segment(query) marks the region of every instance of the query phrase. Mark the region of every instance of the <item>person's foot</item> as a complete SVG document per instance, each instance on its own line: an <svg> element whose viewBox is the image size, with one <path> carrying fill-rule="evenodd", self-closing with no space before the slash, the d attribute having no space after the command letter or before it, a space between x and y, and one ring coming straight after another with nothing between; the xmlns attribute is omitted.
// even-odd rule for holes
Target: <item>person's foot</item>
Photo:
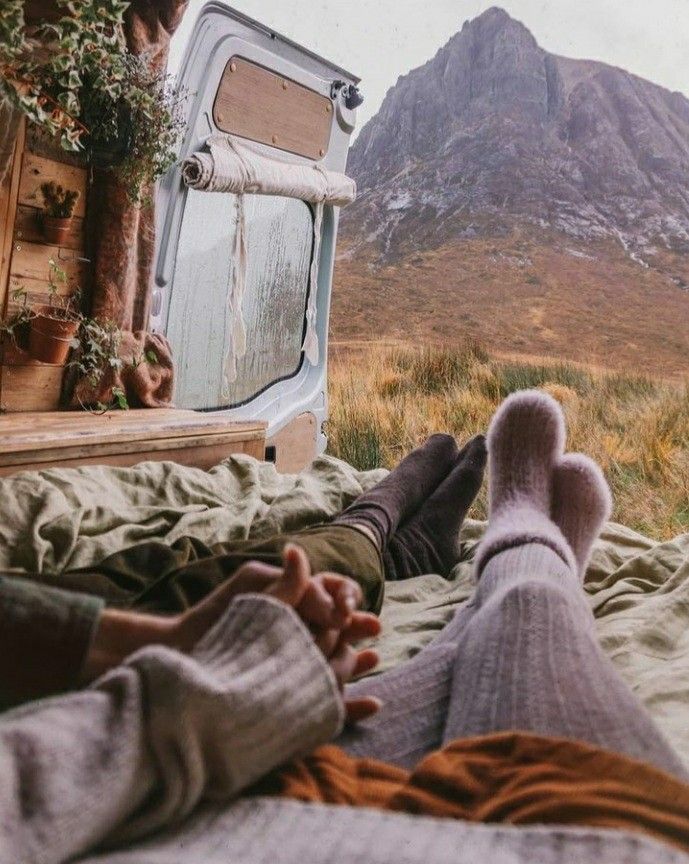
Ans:
<svg viewBox="0 0 689 864"><path fill-rule="evenodd" d="M386 577L393 581L427 573L437 573L447 577L458 560L458 534L465 517L481 486L486 462L485 436L479 435L469 441L459 454L454 466L445 479L420 507L416 514L402 524L392 537L383 553Z"/></svg>
<svg viewBox="0 0 689 864"><path fill-rule="evenodd" d="M493 417L488 432L489 471L491 475L489 501L489 524L476 556L476 571L479 575L489 559L504 550L531 543L547 546L559 555L575 572L583 573L593 542L610 510L610 494L600 469L586 457L579 454L564 454L565 425L561 407L555 400L540 391L522 391L507 398Z"/></svg>
<svg viewBox="0 0 689 864"><path fill-rule="evenodd" d="M553 474L552 518L562 532L573 551L577 562L580 577L583 581L593 544L612 511L612 498L602 471L596 463L586 456L576 453L567 453L557 462Z"/></svg>
<svg viewBox="0 0 689 864"><path fill-rule="evenodd" d="M355 500L352 504L333 520L333 524L347 525L360 528L374 538L380 549L384 549L399 525L416 511L450 472L458 454L456 442L452 436L443 434L434 434L420 447L411 452L384 480Z"/></svg>
<svg viewBox="0 0 689 864"><path fill-rule="evenodd" d="M536 390L528 390L513 394L504 401L492 418L487 435L490 471L489 480L489 503L491 516L496 516L504 508L516 502L527 500L531 506L546 514L550 512L552 473L556 462L563 454L566 434L564 418L559 404L547 394Z"/></svg>

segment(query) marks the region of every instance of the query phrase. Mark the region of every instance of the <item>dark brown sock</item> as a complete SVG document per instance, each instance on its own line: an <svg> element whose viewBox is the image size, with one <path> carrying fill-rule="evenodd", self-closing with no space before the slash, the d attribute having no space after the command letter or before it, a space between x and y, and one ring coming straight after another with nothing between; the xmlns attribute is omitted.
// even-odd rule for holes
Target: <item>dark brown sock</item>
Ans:
<svg viewBox="0 0 689 864"><path fill-rule="evenodd" d="M386 579L399 580L426 573L437 573L447 577L459 559L458 540L459 531L466 515L481 486L486 462L485 436L479 435L472 439L461 451L451 472L422 506L415 515L402 524L383 551Z"/></svg>
<svg viewBox="0 0 689 864"><path fill-rule="evenodd" d="M341 514L333 520L333 524L356 524L365 525L373 531L382 550L401 523L415 513L448 474L457 458L458 452L454 437L443 434L437 434L432 436L421 446L405 457L395 469L380 483L359 497Z"/></svg>

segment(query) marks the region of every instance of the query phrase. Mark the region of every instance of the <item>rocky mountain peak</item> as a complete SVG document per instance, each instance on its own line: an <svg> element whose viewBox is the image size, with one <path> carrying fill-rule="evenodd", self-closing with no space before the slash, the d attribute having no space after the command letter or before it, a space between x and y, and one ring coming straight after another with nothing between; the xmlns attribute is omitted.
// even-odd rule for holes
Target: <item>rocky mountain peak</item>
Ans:
<svg viewBox="0 0 689 864"><path fill-rule="evenodd" d="M604 63L562 58L542 49L528 29L498 7L492 7L462 27L427 63L405 75L390 89L377 115L365 125L350 154L349 170L360 185L360 200L343 214L344 234L357 245L371 244L388 260L413 249L432 247L462 236L509 231L515 220L552 229L586 241L610 236L646 264L656 247L689 250L689 99Z"/></svg>

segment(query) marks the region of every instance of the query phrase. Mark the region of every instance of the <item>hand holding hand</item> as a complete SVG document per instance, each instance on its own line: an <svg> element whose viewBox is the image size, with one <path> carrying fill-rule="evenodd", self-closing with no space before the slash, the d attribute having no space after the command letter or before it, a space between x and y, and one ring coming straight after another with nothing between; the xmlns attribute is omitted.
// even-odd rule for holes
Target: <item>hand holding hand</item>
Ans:
<svg viewBox="0 0 689 864"><path fill-rule="evenodd" d="M338 574L325 572L311 576L310 565L304 550L290 543L283 552L284 570L283 578L271 586L266 592L294 608L311 631L316 642L331 666L341 689L351 680L375 668L379 660L377 652L371 649L357 650L351 644L361 639L378 635L380 631L380 620L371 613L356 611L364 598L359 585L350 578ZM355 700L345 700L347 722L355 722L376 713L381 703L373 697L363 697Z"/></svg>

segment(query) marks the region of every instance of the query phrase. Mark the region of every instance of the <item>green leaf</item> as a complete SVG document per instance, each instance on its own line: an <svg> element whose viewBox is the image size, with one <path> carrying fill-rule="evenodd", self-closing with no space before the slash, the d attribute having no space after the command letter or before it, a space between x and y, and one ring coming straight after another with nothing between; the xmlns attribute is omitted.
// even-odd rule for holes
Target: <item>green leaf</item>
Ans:
<svg viewBox="0 0 689 864"><path fill-rule="evenodd" d="M113 388L112 392L118 406L122 410L129 410L129 405L125 393L122 389L118 388Z"/></svg>

